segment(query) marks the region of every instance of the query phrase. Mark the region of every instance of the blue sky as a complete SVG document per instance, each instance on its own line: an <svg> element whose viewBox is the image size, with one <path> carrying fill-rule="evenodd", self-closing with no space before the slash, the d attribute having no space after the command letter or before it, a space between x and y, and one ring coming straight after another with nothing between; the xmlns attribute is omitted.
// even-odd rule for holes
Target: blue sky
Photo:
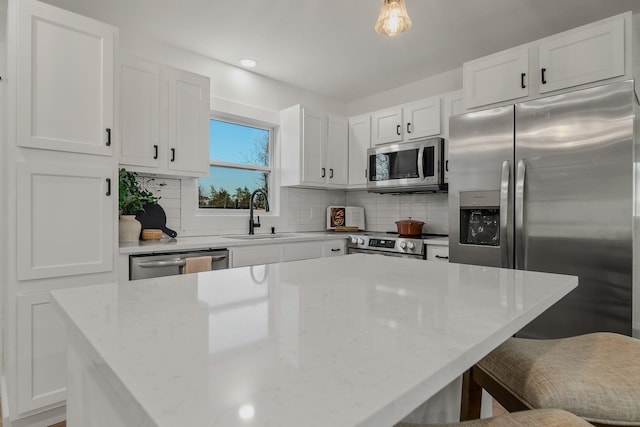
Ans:
<svg viewBox="0 0 640 427"><path fill-rule="evenodd" d="M255 164L255 151L257 142L268 136L268 131L214 120L210 120L210 159L215 160L246 164ZM260 174L252 171L222 168L215 168L211 177L199 179L199 185L204 186L207 191L212 184L218 189L225 188L232 194L237 187L247 186L250 190L258 187Z"/></svg>

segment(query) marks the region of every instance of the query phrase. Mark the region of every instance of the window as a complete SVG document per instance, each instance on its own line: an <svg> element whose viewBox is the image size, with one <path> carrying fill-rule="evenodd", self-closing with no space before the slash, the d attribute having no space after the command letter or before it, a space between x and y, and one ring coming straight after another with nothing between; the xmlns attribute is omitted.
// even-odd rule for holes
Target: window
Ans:
<svg viewBox="0 0 640 427"><path fill-rule="evenodd" d="M250 195L256 190L260 189L269 194L272 176L272 141L273 129L235 122L210 119L210 160L209 177L198 179L198 204L200 209L217 209L221 210L236 209L248 209ZM258 209L265 209L264 197L256 197L254 207Z"/></svg>

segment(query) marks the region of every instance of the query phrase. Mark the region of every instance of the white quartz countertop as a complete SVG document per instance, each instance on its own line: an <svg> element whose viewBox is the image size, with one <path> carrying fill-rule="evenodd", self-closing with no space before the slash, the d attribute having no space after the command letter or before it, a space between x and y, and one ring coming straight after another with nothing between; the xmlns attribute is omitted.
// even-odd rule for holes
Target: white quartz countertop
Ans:
<svg viewBox="0 0 640 427"><path fill-rule="evenodd" d="M52 303L63 315L72 332L82 337L95 355L95 369L101 369L110 382L124 388L146 417L142 425L163 426L261 426L298 427L391 426L578 285L577 277L371 255L356 255L308 260L161 278L52 291Z"/></svg>
<svg viewBox="0 0 640 427"><path fill-rule="evenodd" d="M226 236L222 235L218 236L208 236L180 237L173 239L165 237L161 240L147 241L141 241L129 243L120 243L119 250L119 254L133 254L155 252L179 251L196 249L211 248L228 248L252 245L261 245L283 243L288 243L302 241L312 241L338 239L348 239L348 233L328 232L297 232L295 233L278 233L274 236L269 234L257 234L253 236L245 235Z"/></svg>

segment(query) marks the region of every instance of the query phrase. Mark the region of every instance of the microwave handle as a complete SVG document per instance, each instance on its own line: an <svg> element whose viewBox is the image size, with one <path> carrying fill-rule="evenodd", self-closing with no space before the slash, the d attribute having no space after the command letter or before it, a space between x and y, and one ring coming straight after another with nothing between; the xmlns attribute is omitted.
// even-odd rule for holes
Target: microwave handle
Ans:
<svg viewBox="0 0 640 427"><path fill-rule="evenodd" d="M424 147L420 147L418 152L417 165L418 174L420 179L422 180L425 178L424 175L423 165Z"/></svg>

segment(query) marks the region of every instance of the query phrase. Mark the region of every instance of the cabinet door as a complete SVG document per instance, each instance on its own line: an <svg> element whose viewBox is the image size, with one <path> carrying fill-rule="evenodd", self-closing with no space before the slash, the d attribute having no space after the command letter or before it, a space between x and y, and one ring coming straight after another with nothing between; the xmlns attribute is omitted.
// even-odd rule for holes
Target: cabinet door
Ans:
<svg viewBox="0 0 640 427"><path fill-rule="evenodd" d="M460 114L464 112L462 91L457 91L449 93L443 97L444 110L443 117L444 117L443 124L443 134L445 151L444 154L444 182L449 183L449 121L450 117Z"/></svg>
<svg viewBox="0 0 640 427"><path fill-rule="evenodd" d="M235 248L231 249L231 264L233 268L238 267L255 265L281 262L283 254L283 247L278 245L262 245L255 247L251 247Z"/></svg>
<svg viewBox="0 0 640 427"><path fill-rule="evenodd" d="M51 162L31 160L17 165L17 223L17 257L18 279L22 280L95 273L113 270L114 226L114 214L116 210L117 181L114 176L110 161L89 166L81 159L72 159L66 162L59 159Z"/></svg>
<svg viewBox="0 0 640 427"><path fill-rule="evenodd" d="M112 155L111 137L113 125L113 98L114 46L117 30L110 26L33 0L20 0L18 5L17 90L17 144L26 147L104 155Z"/></svg>
<svg viewBox="0 0 640 427"><path fill-rule="evenodd" d="M119 163L125 165L156 167L160 166L160 155L164 161L166 157L166 147L160 144L159 131L160 127L159 116L160 70L159 66L136 58L128 58L123 61L121 68L120 115L120 127L121 133L119 155Z"/></svg>
<svg viewBox="0 0 640 427"><path fill-rule="evenodd" d="M348 181L349 187L356 188L362 188L366 187L367 181L367 172L368 164L367 151L371 144L371 115L365 115L363 116L355 117L349 119L349 139L348 143L349 147L348 160L349 158L348 173L349 178Z"/></svg>
<svg viewBox="0 0 640 427"><path fill-rule="evenodd" d="M440 134L441 113L440 98L436 97L422 100L408 104L403 107L404 131L404 140L412 140Z"/></svg>
<svg viewBox="0 0 640 427"><path fill-rule="evenodd" d="M402 107L398 107L392 109L376 112L372 114L372 145L374 145L401 141L403 137L402 126Z"/></svg>
<svg viewBox="0 0 640 427"><path fill-rule="evenodd" d="M465 107L468 109L480 106L528 96L529 92L528 76L529 52L528 47L522 47L498 53L472 61L463 63L463 87Z"/></svg>
<svg viewBox="0 0 640 427"><path fill-rule="evenodd" d="M327 120L326 115L303 108L303 113L302 124L303 128L302 133L302 163L303 165L302 178L303 183L308 183L325 184L328 175L328 171L325 165L325 153L327 129Z"/></svg>
<svg viewBox="0 0 640 427"><path fill-rule="evenodd" d="M327 183L335 185L344 186L347 184L348 176L348 171L347 167L348 159L348 122L346 119L329 116L328 119L327 132L326 153Z"/></svg>
<svg viewBox="0 0 640 427"><path fill-rule="evenodd" d="M448 262L449 258L449 246L433 245L427 245L426 250L426 259L432 261L437 261Z"/></svg>
<svg viewBox="0 0 640 427"><path fill-rule="evenodd" d="M290 243L283 246L283 256L282 261L291 261L309 259L313 259L322 257L322 242L314 242Z"/></svg>
<svg viewBox="0 0 640 427"><path fill-rule="evenodd" d="M65 324L51 305L48 292L21 296L17 296L17 412L22 413L58 403L63 404L66 398L66 356L67 334Z"/></svg>
<svg viewBox="0 0 640 427"><path fill-rule="evenodd" d="M166 100L168 104L167 112L168 116L167 121L168 157L167 168L172 171L179 172L186 176L203 177L209 175L209 127L210 107L209 78L185 71L171 68L163 69L168 93Z"/></svg>
<svg viewBox="0 0 640 427"><path fill-rule="evenodd" d="M546 39L539 44L540 72L540 79L539 92L543 93L578 85L623 75L625 71L624 32L624 19L606 22L590 28L571 31L563 35Z"/></svg>

